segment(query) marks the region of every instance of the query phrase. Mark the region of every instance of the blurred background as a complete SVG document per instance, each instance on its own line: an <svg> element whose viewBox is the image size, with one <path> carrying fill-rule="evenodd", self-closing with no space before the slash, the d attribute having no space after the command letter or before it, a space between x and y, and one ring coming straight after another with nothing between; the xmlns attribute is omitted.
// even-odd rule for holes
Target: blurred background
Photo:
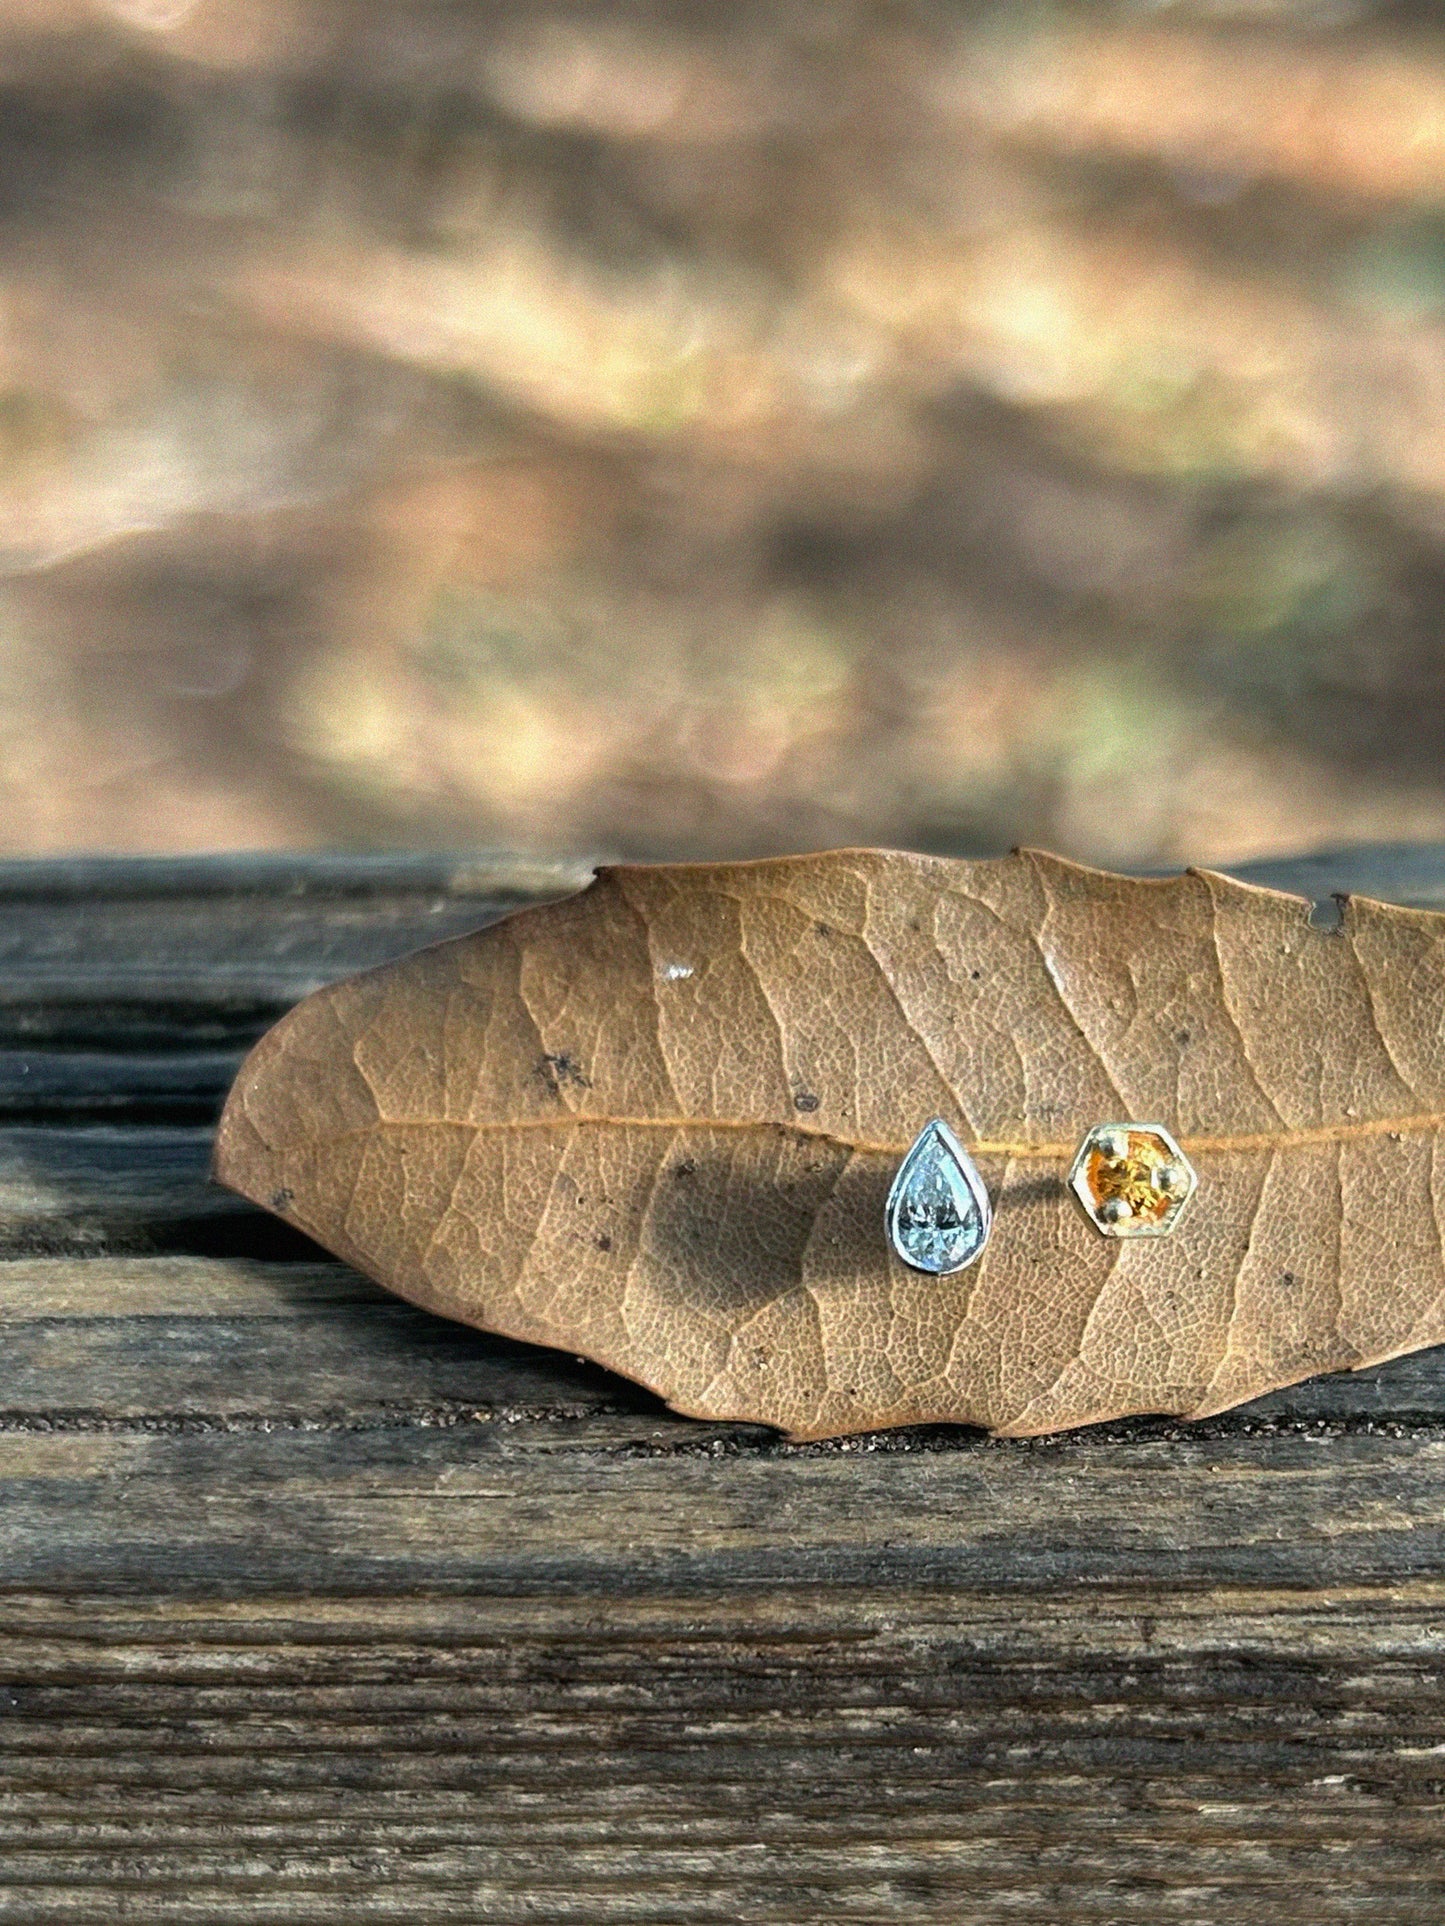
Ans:
<svg viewBox="0 0 1445 1926"><path fill-rule="evenodd" d="M1329 842L1445 836L1445 30L1432 7L1307 0L1055 5L417 0L0 0L0 846L11 853L504 844L539 852L714 856L867 841L973 853L1029 840L1109 863L1230 862Z"/></svg>

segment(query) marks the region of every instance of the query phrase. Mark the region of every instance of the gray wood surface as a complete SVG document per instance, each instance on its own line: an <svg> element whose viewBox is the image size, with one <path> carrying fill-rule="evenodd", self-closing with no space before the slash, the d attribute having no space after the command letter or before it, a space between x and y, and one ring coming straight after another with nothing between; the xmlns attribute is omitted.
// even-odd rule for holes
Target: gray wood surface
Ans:
<svg viewBox="0 0 1445 1926"><path fill-rule="evenodd" d="M488 859L0 865L0 1920L306 1923L366 1921L805 1922L1436 1922L1445 1910L1445 1361L1437 1352L1295 1388L1199 1428L1142 1421L1051 1440L999 1443L947 1428L793 1448L761 1428L693 1424L585 1362L487 1338L401 1304L205 1181L210 1124L241 1050L283 1007L314 984L576 884L578 870ZM1371 849L1256 872L1325 906L1339 888L1445 907L1445 850Z"/></svg>

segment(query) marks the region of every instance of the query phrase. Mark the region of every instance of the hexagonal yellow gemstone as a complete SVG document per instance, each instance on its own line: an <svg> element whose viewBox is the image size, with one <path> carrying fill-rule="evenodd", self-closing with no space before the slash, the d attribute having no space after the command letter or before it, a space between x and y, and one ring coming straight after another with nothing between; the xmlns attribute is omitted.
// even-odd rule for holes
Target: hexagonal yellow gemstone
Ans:
<svg viewBox="0 0 1445 1926"><path fill-rule="evenodd" d="M1095 1125L1080 1145L1069 1174L1069 1184L1096 1228L1110 1236L1164 1235L1173 1229L1198 1184L1196 1173L1170 1133L1163 1126L1127 1123Z"/></svg>

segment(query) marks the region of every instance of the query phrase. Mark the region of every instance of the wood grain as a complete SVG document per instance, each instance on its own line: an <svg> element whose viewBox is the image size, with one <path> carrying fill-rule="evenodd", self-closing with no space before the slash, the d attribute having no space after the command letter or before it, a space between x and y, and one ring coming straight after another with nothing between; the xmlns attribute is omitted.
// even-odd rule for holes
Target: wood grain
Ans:
<svg viewBox="0 0 1445 1926"><path fill-rule="evenodd" d="M0 1606L0 1731L7 1787L0 1823L0 1918L293 1921L420 1919L693 1922L1090 1921L1383 1920L1421 1926L1440 1898L1438 1583L1370 1590L1211 1589L1161 1600L1107 1588L1070 1600L961 1589L771 1588L764 1592L572 1599L331 1599L186 1607L13 1597Z"/></svg>
<svg viewBox="0 0 1445 1926"><path fill-rule="evenodd" d="M493 915L508 901L504 870L470 895L438 875L296 867L266 876L185 867L0 873L0 1021L25 1072L0 1087L0 1671L0 1920L330 1926L357 1921L760 1922L1323 1923L1432 1921L1444 1902L1445 1370L1438 1352L1299 1386L1198 1428L1132 1421L1059 1440L997 1443L944 1427L793 1448L763 1429L686 1422L623 1381L559 1355L485 1337L396 1302L303 1242L267 1251L261 1219L203 1184L207 1129L230 1059L270 1017L239 981L283 1000L309 981ZM1414 903L1445 900L1445 852L1370 852L1281 881L1324 899L1342 879Z"/></svg>

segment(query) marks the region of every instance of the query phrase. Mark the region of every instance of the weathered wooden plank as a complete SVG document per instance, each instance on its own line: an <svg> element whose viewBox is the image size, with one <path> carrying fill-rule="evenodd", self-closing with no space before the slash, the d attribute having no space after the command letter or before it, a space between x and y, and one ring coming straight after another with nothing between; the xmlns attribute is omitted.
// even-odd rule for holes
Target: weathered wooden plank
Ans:
<svg viewBox="0 0 1445 1926"><path fill-rule="evenodd" d="M980 1588L588 1599L303 1599L187 1606L0 1598L0 1917L323 1922L426 1917L624 1921L1048 1921L1412 1921L1434 1918L1444 1891L1439 1583L1326 1593L1131 1590L1005 1598Z"/></svg>
<svg viewBox="0 0 1445 1926"><path fill-rule="evenodd" d="M644 1415L641 1429L630 1418L615 1434L622 1445L669 1435L681 1440L726 1438L730 1451L772 1450L776 1437L762 1427L710 1426L668 1416L654 1396L572 1356L495 1338L411 1307L339 1264L172 1257L14 1259L0 1266L0 1429L44 1423L58 1431L103 1413L114 1423L144 1420L156 1427L258 1423L435 1425L479 1416L573 1419L584 1412ZM1427 1428L1445 1423L1445 1351L1414 1354L1375 1370L1311 1379L1209 1423L1208 1434L1265 1437L1280 1429ZM1160 1423L1115 1426L1096 1436L1197 1436L1192 1427ZM933 1449L937 1433L907 1430L887 1435L890 1450Z"/></svg>
<svg viewBox="0 0 1445 1926"><path fill-rule="evenodd" d="M222 1425L240 1420L438 1425L486 1412L574 1417L580 1410L644 1412L693 1440L705 1434L693 1421L665 1418L657 1401L625 1381L563 1354L510 1343L412 1308L335 1262L264 1262L240 1256L12 1257L0 1267L0 1428L45 1421L58 1430L90 1413L167 1425ZM1209 1423L1208 1433L1259 1437L1290 1429L1430 1428L1445 1423L1445 1351L1437 1348L1365 1372L1334 1374L1285 1389ZM705 1430L733 1450L770 1449L775 1436L761 1427L723 1426ZM1198 1435L1193 1427L1145 1421L1106 1428L1106 1437ZM892 1449L931 1449L932 1432L889 1433Z"/></svg>
<svg viewBox="0 0 1445 1926"><path fill-rule="evenodd" d="M99 1051L241 1048L302 995L339 976L493 920L510 909L579 887L590 871L586 865L481 856L473 858L222 858L203 861L0 863L0 1047L33 1054L37 1047Z"/></svg>
<svg viewBox="0 0 1445 1926"><path fill-rule="evenodd" d="M99 1425L191 1429L285 1424L354 1429L550 1416L558 1421L620 1409L649 1413L687 1433L686 1421L665 1418L656 1399L608 1373L567 1356L490 1337L407 1306L341 1265L174 1258L124 1259L13 1261L0 1267L0 1430L42 1426L53 1433Z"/></svg>
<svg viewBox="0 0 1445 1926"><path fill-rule="evenodd" d="M87 1127L12 1126L0 1128L0 1257L19 1252L68 1249L84 1255L105 1250L292 1250L296 1255L313 1254L316 1248L278 1222L274 1231L262 1214L209 1181L210 1127L111 1125Z"/></svg>
<svg viewBox="0 0 1445 1926"><path fill-rule="evenodd" d="M572 1418L426 1425L316 1426L302 1422L216 1430L117 1423L0 1433L0 1567L13 1587L197 1594L220 1591L454 1589L603 1595L649 1587L767 1587L775 1585L984 1585L1021 1589L1097 1583L1242 1583L1322 1586L1396 1580L1445 1570L1445 1441L1437 1433L1130 1437L987 1447L966 1434L942 1433L928 1450L849 1446L734 1450L725 1434L704 1428L650 1430L644 1417L582 1412Z"/></svg>
<svg viewBox="0 0 1445 1926"><path fill-rule="evenodd" d="M1148 1423L1013 1445L942 1429L795 1449L757 1428L694 1425L591 1366L472 1333L401 1305L296 1239L254 1262L278 1227L206 1185L207 1118L248 1038L306 987L575 882L577 876L410 860L0 870L0 1336L0 1920L260 1923L483 1919L573 1922L1087 1922L1424 1922L1445 1904L1445 1645L1445 1371L1440 1353L1299 1387L1201 1429ZM1445 852L1362 851L1260 876L1324 899L1337 887L1445 905Z"/></svg>
<svg viewBox="0 0 1445 1926"><path fill-rule="evenodd" d="M119 1115L129 1109L156 1120L207 1122L214 1116L245 1047L298 998L328 981L490 921L510 909L581 886L589 866L501 857L398 857L211 858L0 864L0 1117ZM1327 901L1332 890L1354 889L1429 906L1445 903L1445 856L1438 847L1385 846L1294 862L1246 865L1235 873Z"/></svg>
<svg viewBox="0 0 1445 1926"><path fill-rule="evenodd" d="M0 1047L33 1056L38 1048L118 1052L239 1049L293 1001L323 983L492 920L507 910L579 887L590 872L587 864L538 862L512 857L440 858L408 857L213 858L209 859L0 863ZM1245 865L1235 873L1322 899L1343 888L1434 906L1445 902L1445 855L1439 847L1384 846L1295 862Z"/></svg>
<svg viewBox="0 0 1445 1926"><path fill-rule="evenodd" d="M208 1182L211 1131L203 1127L110 1126L83 1128L13 1126L0 1131L0 1215L9 1223L111 1212L144 1225L158 1214L229 1209L228 1193Z"/></svg>
<svg viewBox="0 0 1445 1926"><path fill-rule="evenodd" d="M0 1122L58 1123L62 1127L80 1122L113 1121L204 1125L213 1121L219 1103L243 1059L244 1050L162 1052L36 1051L0 1051Z"/></svg>

